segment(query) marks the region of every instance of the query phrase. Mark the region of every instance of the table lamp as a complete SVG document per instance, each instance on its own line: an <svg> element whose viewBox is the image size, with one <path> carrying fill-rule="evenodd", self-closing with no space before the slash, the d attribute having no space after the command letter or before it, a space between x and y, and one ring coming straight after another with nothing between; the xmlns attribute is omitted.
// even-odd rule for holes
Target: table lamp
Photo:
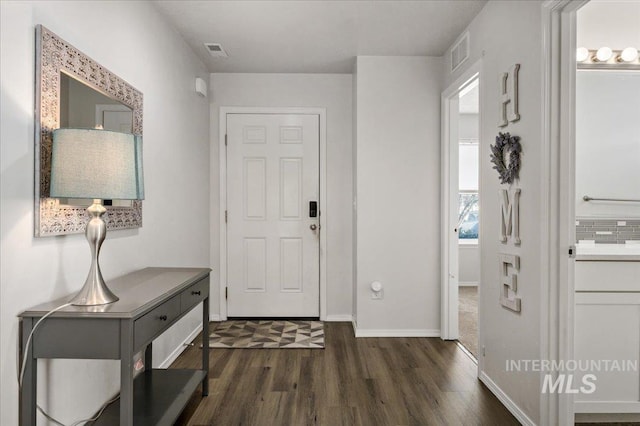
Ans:
<svg viewBox="0 0 640 426"><path fill-rule="evenodd" d="M142 162L142 136L99 129L86 129L64 128L53 131L50 196L56 198L76 198L93 199L93 204L87 208L90 218L86 228L85 234L90 246L92 261L88 276L81 291L70 301L73 305L84 306L102 305L115 302L119 299L108 289L102 276L98 260L101 246L106 236L106 226L101 216L106 212L101 200L108 199L117 199L140 200L144 199L144 192Z"/></svg>

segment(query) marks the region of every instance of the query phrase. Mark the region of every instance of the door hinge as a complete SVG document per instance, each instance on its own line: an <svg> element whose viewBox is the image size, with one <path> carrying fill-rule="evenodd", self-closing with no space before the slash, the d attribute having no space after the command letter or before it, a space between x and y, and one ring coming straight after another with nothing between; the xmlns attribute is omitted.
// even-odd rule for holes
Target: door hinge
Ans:
<svg viewBox="0 0 640 426"><path fill-rule="evenodd" d="M229 145L228 144L228 137L226 133L225 135L225 146Z"/></svg>
<svg viewBox="0 0 640 426"><path fill-rule="evenodd" d="M570 245L569 248L568 253L570 258L575 258L576 254L576 247L574 245Z"/></svg>
<svg viewBox="0 0 640 426"><path fill-rule="evenodd" d="M225 223L227 223L228 219L228 212L229 211L225 210L225 216L224 214L225 218Z"/></svg>
<svg viewBox="0 0 640 426"><path fill-rule="evenodd" d="M225 299L228 300L228 287L225 287Z"/></svg>

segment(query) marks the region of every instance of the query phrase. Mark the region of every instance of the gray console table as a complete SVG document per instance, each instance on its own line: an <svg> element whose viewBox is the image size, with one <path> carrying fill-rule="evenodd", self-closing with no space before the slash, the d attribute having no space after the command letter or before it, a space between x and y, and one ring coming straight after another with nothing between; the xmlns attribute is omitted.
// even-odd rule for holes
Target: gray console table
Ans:
<svg viewBox="0 0 640 426"><path fill-rule="evenodd" d="M209 268L146 268L109 281L107 286L121 299L113 304L89 307L70 306L56 312L42 322L35 331L29 348L24 347L28 336L38 319L51 310L67 302L69 297L36 306L21 313L21 349L29 351L20 397L20 425L36 425L37 358L120 359L120 401L110 406L94 424L131 426L154 425L172 425L200 383L203 396L208 395L208 345L202 345L202 369L192 370L164 369L152 369L152 341L202 301L203 336L208 336L209 312ZM133 356L145 349L145 371L133 379Z"/></svg>

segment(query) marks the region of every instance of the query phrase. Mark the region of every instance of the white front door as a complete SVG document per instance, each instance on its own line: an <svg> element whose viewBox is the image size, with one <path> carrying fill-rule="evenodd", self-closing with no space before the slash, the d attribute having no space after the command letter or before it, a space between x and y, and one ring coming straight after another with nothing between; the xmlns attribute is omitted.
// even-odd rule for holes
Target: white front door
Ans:
<svg viewBox="0 0 640 426"><path fill-rule="evenodd" d="M319 135L319 116L300 114L227 114L227 288L227 313L233 317L319 317L319 312Z"/></svg>

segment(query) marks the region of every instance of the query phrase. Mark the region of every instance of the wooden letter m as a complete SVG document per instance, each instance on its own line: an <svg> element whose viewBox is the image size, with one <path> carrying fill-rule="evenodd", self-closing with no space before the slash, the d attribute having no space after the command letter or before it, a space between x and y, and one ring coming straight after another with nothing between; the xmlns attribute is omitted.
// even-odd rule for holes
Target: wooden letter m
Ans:
<svg viewBox="0 0 640 426"><path fill-rule="evenodd" d="M512 191L511 197L509 197L509 191L505 189L500 189L499 194L501 209L500 242L506 242L509 237L513 237L515 245L519 245L521 242L519 234L519 207L520 189L518 188Z"/></svg>

